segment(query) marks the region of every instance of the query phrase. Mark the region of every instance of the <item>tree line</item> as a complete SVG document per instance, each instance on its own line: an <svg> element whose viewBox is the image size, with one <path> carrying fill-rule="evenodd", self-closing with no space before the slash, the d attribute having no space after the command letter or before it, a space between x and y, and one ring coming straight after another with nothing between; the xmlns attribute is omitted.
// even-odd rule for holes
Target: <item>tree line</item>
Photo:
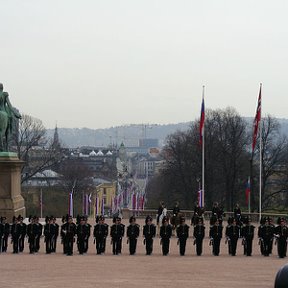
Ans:
<svg viewBox="0 0 288 288"><path fill-rule="evenodd" d="M243 119L234 108L229 107L225 109L211 110L206 110L204 139L205 147L205 210L210 210L214 202L218 202L227 211L232 211L237 202L245 209L247 206L245 196L245 187L249 176L251 184L251 211L257 212L259 207L259 178L260 152L261 150L262 176L262 210L272 210L283 211L288 203L287 193L288 189L288 144L286 135L280 135L280 126L276 118L269 115L262 118L262 130L258 137L262 137L262 149L260 149L258 138L256 147L252 154L252 124ZM194 205L197 200L197 192L201 186L202 168L202 150L199 143L199 121L195 120L187 131L179 131L169 135L162 153L164 164L161 171L150 180L147 191L148 197L148 206L157 208L159 201L163 201L171 208L177 200L183 209L193 209Z"/></svg>

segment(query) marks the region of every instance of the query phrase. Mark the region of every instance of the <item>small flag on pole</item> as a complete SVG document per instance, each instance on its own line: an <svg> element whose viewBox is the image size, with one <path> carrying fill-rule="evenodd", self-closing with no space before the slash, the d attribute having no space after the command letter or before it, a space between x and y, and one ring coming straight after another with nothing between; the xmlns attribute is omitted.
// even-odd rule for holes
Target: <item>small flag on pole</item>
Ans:
<svg viewBox="0 0 288 288"><path fill-rule="evenodd" d="M203 202L202 191L201 188L198 192L198 203L199 207L203 208L201 207L203 207Z"/></svg>
<svg viewBox="0 0 288 288"><path fill-rule="evenodd" d="M70 192L69 195L69 212L68 210L69 213L68 214L73 217L73 192Z"/></svg>
<svg viewBox="0 0 288 288"><path fill-rule="evenodd" d="M247 181L246 186L245 193L246 205L249 205L249 200L251 189L250 180L250 176Z"/></svg>
<svg viewBox="0 0 288 288"><path fill-rule="evenodd" d="M257 139L259 123L261 120L261 92L262 84L260 84L260 88L259 92L257 108L256 113L254 120L253 127L253 134L252 149L252 153L253 153L255 148ZM260 136L261 138L261 135Z"/></svg>
<svg viewBox="0 0 288 288"><path fill-rule="evenodd" d="M95 216L99 215L99 199L100 198L96 197L95 202Z"/></svg>
<svg viewBox="0 0 288 288"><path fill-rule="evenodd" d="M103 196L102 198L101 205L101 214L104 215L105 213L104 200Z"/></svg>

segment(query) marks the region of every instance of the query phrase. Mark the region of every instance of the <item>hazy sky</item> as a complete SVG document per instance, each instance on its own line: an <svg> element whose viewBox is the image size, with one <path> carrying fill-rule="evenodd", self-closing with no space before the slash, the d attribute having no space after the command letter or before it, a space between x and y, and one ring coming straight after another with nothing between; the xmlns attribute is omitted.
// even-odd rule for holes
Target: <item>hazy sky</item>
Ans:
<svg viewBox="0 0 288 288"><path fill-rule="evenodd" d="M200 116L202 85L205 85L205 106L213 109L233 106L241 115L254 117L255 113L260 82L263 82L262 101L262 114L269 113L276 117L287 118L288 100L288 72L288 0L269 1L263 0L206 0L174 0L33 0L0 0L0 80L4 85L4 90L10 93L10 102L22 112L41 119L46 128L54 128L57 121L58 127L76 127L103 128L125 124L156 123L162 124L191 121Z"/></svg>

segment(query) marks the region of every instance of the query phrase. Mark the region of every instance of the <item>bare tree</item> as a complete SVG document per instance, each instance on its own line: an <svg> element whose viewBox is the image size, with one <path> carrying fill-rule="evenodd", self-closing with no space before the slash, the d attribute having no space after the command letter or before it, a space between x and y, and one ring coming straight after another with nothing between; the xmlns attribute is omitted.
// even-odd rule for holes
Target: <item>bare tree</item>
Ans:
<svg viewBox="0 0 288 288"><path fill-rule="evenodd" d="M233 108L228 108L224 110L207 111L205 125L205 203L207 207L212 206L212 202L217 201L222 203L230 211L237 201L244 199L244 181L249 174L249 158L246 149L247 142L246 123ZM164 150L166 165L158 179L162 186L159 192L162 198L171 204L176 200L180 201L185 208L191 208L197 197L197 192L201 178L201 148L199 144L199 125L197 120L187 132L177 132L169 136L167 140L167 144ZM159 184L153 186L159 188Z"/></svg>
<svg viewBox="0 0 288 288"><path fill-rule="evenodd" d="M13 139L14 149L17 153L19 159L24 161L24 165L22 169L22 177L21 181L22 183L28 180L32 177L37 173L50 168L56 163L60 161L61 157L60 150L55 150L53 146L53 142L51 139L47 139L46 134L46 130L41 120L25 114L23 114L21 120L19 120L18 133L13 133Z"/></svg>
<svg viewBox="0 0 288 288"><path fill-rule="evenodd" d="M287 166L288 162L287 160L288 144L287 137L280 135L280 125L276 118L272 117L271 115L267 115L262 121L262 148L261 152L262 168L262 207L264 210L276 205L280 194L288 190L288 175ZM254 183L259 186L259 163L260 141L258 141L253 157ZM258 190L252 189L256 192Z"/></svg>

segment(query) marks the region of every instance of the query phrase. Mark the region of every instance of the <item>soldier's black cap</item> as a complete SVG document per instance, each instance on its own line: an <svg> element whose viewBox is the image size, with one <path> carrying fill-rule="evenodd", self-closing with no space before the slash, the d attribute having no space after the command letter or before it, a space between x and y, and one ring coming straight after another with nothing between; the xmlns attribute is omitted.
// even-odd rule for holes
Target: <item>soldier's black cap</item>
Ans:
<svg viewBox="0 0 288 288"><path fill-rule="evenodd" d="M48 216L45 217L45 221L46 225L50 220L50 217Z"/></svg>
<svg viewBox="0 0 288 288"><path fill-rule="evenodd" d="M148 221L152 221L153 220L151 216L149 215L148 215L145 220L146 225Z"/></svg>
<svg viewBox="0 0 288 288"><path fill-rule="evenodd" d="M162 224L165 224L163 223L168 222L168 217L164 216L162 220Z"/></svg>
<svg viewBox="0 0 288 288"><path fill-rule="evenodd" d="M19 220L17 221L22 221L24 218L20 215L18 215L17 219Z"/></svg>
<svg viewBox="0 0 288 288"><path fill-rule="evenodd" d="M129 223L132 223L133 221L137 221L136 220L135 216L131 216L129 220Z"/></svg>

